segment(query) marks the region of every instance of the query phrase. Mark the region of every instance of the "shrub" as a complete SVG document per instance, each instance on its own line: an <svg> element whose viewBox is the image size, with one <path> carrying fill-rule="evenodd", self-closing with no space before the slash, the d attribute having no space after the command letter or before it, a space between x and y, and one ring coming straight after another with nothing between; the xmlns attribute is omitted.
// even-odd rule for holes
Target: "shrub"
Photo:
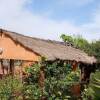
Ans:
<svg viewBox="0 0 100 100"><path fill-rule="evenodd" d="M85 88L83 94L82 95L84 100L91 100L89 99L94 100L100 100L100 72L97 70L96 72L91 74L90 82L89 86Z"/></svg>
<svg viewBox="0 0 100 100"><path fill-rule="evenodd" d="M22 84L18 79L13 77L12 79L12 76L7 76L9 77L6 77L1 80L0 81L0 100L12 100L12 99L16 100L20 100L21 96L16 96L19 95L21 92L22 88Z"/></svg>
<svg viewBox="0 0 100 100"><path fill-rule="evenodd" d="M28 75L30 76L26 79L28 81L28 85L26 82L25 85L25 92L26 90L25 94L29 100L32 98L37 98L38 100L42 97L46 97L49 100L61 100L70 98L74 98L73 97L71 93L71 86L77 82L79 81L79 71L73 72L72 71L71 65L68 64L58 60L59 61L51 62L52 63L48 62L47 62L39 64L35 64L30 67L29 66L27 70L25 71L29 73ZM45 76L45 84L43 90L42 92L41 89L38 84L39 75L40 67L42 66L47 66L44 68Z"/></svg>

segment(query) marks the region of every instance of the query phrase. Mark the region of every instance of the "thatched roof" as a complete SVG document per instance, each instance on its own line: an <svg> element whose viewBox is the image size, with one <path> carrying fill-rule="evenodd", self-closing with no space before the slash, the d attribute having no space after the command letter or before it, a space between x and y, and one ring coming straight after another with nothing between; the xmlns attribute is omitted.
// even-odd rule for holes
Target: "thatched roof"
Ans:
<svg viewBox="0 0 100 100"><path fill-rule="evenodd" d="M14 41L18 42L25 47L31 50L41 56L43 56L47 58L47 60L54 60L58 59L65 60L74 60L78 62L88 63L91 64L96 62L96 59L93 57L88 56L86 53L80 50L73 47L67 43L67 44L66 46L63 42L55 41L47 40L36 38L25 36L14 32L3 30L1 30L1 33L3 33L7 35L13 39Z"/></svg>

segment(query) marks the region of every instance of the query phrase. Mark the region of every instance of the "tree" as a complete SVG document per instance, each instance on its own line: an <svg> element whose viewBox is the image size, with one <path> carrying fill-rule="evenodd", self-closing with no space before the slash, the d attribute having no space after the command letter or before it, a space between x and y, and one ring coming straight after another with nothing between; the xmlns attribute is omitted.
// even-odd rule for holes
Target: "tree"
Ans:
<svg viewBox="0 0 100 100"><path fill-rule="evenodd" d="M61 38L64 42L68 42L72 44L77 48L79 48L85 51L88 51L87 47L89 47L89 45L88 41L81 36L77 35L79 36L73 36L75 37L67 35L63 34L62 33Z"/></svg>
<svg viewBox="0 0 100 100"><path fill-rule="evenodd" d="M91 50L92 55L94 55L98 60L100 63L100 40L96 41L91 43L92 52Z"/></svg>
<svg viewBox="0 0 100 100"><path fill-rule="evenodd" d="M62 38L64 42L68 42L73 43L74 41L73 37L63 34L59 37Z"/></svg>

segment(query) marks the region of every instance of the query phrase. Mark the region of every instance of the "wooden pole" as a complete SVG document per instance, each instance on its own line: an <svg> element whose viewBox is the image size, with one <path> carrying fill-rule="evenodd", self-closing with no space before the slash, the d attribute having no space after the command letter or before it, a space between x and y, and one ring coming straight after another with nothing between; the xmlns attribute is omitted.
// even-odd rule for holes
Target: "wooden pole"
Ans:
<svg viewBox="0 0 100 100"><path fill-rule="evenodd" d="M13 75L14 75L14 60L12 59L10 59L10 74Z"/></svg>
<svg viewBox="0 0 100 100"><path fill-rule="evenodd" d="M23 67L24 63L25 62L21 61L20 70L20 79L23 84Z"/></svg>
<svg viewBox="0 0 100 100"><path fill-rule="evenodd" d="M3 76L5 74L4 71L3 59L1 59L1 65Z"/></svg>
<svg viewBox="0 0 100 100"><path fill-rule="evenodd" d="M39 86L41 90L42 93L41 100L45 100L45 97L43 96L44 92L45 82L45 73L44 68L46 67L42 66L41 66L39 74Z"/></svg>

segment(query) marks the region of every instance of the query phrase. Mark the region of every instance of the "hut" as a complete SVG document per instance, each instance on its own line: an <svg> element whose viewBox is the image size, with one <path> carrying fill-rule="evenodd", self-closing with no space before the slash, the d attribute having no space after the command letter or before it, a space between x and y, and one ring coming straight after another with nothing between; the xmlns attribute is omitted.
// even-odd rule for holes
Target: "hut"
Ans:
<svg viewBox="0 0 100 100"><path fill-rule="evenodd" d="M54 61L58 59L64 61L73 61L78 63L82 66L80 67L82 72L81 76L84 81L84 79L85 77L85 81L86 80L85 76L83 74L83 73L87 73L87 69L90 68L86 66L91 66L96 63L96 59L93 57L88 56L86 53L74 47L68 43L61 42L57 41L47 40L31 37L25 36L18 33L13 32L2 29L0 29L0 60L1 64L0 68L0 72L1 76L3 74L9 73L14 74L16 71L15 62L18 61L16 62L20 61L21 62L20 67L20 69L19 69L22 76L23 69L27 66L36 62L42 61L40 60L42 59L40 58L45 57L47 61ZM90 74L89 72L89 74L89 75L87 74L88 78ZM8 65L10 67L5 67ZM5 61L6 60L7 60L5 65ZM92 68L94 67L90 67ZM84 76L84 78L82 77ZM7 63L8 62L10 63Z"/></svg>

